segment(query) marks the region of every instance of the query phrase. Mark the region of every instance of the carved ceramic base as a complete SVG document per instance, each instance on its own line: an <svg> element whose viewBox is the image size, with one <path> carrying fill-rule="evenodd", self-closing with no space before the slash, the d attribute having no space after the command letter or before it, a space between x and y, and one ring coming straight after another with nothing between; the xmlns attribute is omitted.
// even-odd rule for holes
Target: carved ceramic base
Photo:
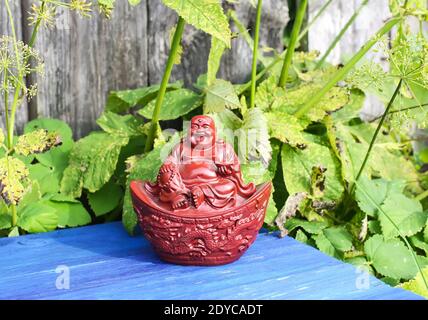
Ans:
<svg viewBox="0 0 428 320"><path fill-rule="evenodd" d="M156 205L150 198L141 181L133 181L130 187L134 207L144 234L160 257L167 262L185 265L218 265L230 263L240 258L255 240L260 229L262 227L271 190L271 184L267 183L258 187L256 193L238 207L222 210L205 212L193 211L180 215L180 211L171 211Z"/></svg>

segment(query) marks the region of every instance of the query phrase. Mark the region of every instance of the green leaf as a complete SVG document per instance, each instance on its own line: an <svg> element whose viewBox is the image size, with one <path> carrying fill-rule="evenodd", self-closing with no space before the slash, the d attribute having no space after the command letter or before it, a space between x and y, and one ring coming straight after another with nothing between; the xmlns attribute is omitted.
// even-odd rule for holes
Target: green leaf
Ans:
<svg viewBox="0 0 428 320"><path fill-rule="evenodd" d="M21 211L18 221L18 225L23 229L31 233L36 233L52 231L57 227L58 223L58 216L56 210L53 208L44 204L39 203L35 202L28 205Z"/></svg>
<svg viewBox="0 0 428 320"><path fill-rule="evenodd" d="M428 267L424 269L423 268L422 273L418 272L414 279L411 280L400 285L398 286L404 289L409 290L424 297L428 299L428 289L423 278L428 279ZM423 277L422 275L423 272Z"/></svg>
<svg viewBox="0 0 428 320"><path fill-rule="evenodd" d="M68 150L72 148L73 142L72 131L70 127L63 121L56 119L42 118L38 118L27 123L24 128L24 133L27 134L31 132L37 131L41 129L47 130L49 132L54 132L58 134L62 143L61 145L56 148L51 150L52 151L57 149ZM46 155L48 152L42 155Z"/></svg>
<svg viewBox="0 0 428 320"><path fill-rule="evenodd" d="M59 192L60 186L60 178L51 167L47 167L40 163L29 165L29 178L33 181L39 181L39 188L42 195L49 193L55 193Z"/></svg>
<svg viewBox="0 0 428 320"><path fill-rule="evenodd" d="M310 221L295 218L287 220L285 227L289 232L290 232L299 227L303 229L307 232L311 234L320 234L322 233L324 229L328 227L328 225L326 222L318 221L314 221L310 222Z"/></svg>
<svg viewBox="0 0 428 320"><path fill-rule="evenodd" d="M285 99L286 93L284 88L277 87L278 80L277 77L271 76L262 82L258 85L255 97L255 105L264 111L270 110L272 106L276 101Z"/></svg>
<svg viewBox="0 0 428 320"><path fill-rule="evenodd" d="M418 201L408 198L401 194L393 194L385 200L381 208L389 216L387 217L383 213L378 216L381 224L383 234L385 239L392 238L398 236L400 231L403 236L411 236L422 230L426 223L428 212L422 212L423 210L422 206ZM399 231L395 228L394 223L399 229Z"/></svg>
<svg viewBox="0 0 428 320"><path fill-rule="evenodd" d="M385 276L397 279L410 279L414 277L418 271L417 267L408 248L398 239L392 239L385 241L381 235L374 235L365 242L364 246L364 250L370 263L372 264L376 271Z"/></svg>
<svg viewBox="0 0 428 320"><path fill-rule="evenodd" d="M22 199L17 207L18 215L20 211L28 205L32 203L37 202L41 199L42 195L40 184L41 182L41 184L45 183L41 179L39 184L38 180L33 180L29 186L28 186L24 195Z"/></svg>
<svg viewBox="0 0 428 320"><path fill-rule="evenodd" d="M223 111L215 113L210 113L209 116L213 118L216 128L216 134L218 139L222 139L234 146L235 131L239 129L242 125L242 120L232 111L228 109L224 109Z"/></svg>
<svg viewBox="0 0 428 320"><path fill-rule="evenodd" d="M105 214L111 211L116 208L119 204L123 194L121 187L114 183L110 182L105 184L101 189L94 193L88 193L88 199L89 203L93 211L95 212L96 216L100 216Z"/></svg>
<svg viewBox="0 0 428 320"><path fill-rule="evenodd" d="M216 112L220 112L226 109L238 109L241 107L239 99L234 87L231 82L220 79L216 79L211 85L206 88L205 106L204 113Z"/></svg>
<svg viewBox="0 0 428 320"><path fill-rule="evenodd" d="M321 166L326 169L325 173L325 183L324 198L328 200L335 201L341 198L344 188L341 181L339 164L329 148L318 143L310 142L308 138L307 147L302 150L296 149L284 144L282 148L281 156L284 180L288 191L291 194L302 192L310 194L312 190L311 185L311 177L313 168ZM310 139L310 134L305 136Z"/></svg>
<svg viewBox="0 0 428 320"><path fill-rule="evenodd" d="M17 205L22 198L25 192L25 186L27 177L29 173L27 168L25 164L19 159L14 157L7 156L0 159L0 194L6 203L7 204L12 204Z"/></svg>
<svg viewBox="0 0 428 320"><path fill-rule="evenodd" d="M135 6L141 3L141 0L128 0L128 1L131 5Z"/></svg>
<svg viewBox="0 0 428 320"><path fill-rule="evenodd" d="M121 113L127 111L131 108L138 106L143 107L152 100L156 97L160 87L159 85L155 85L146 87L130 90L117 91L113 91L108 95L105 111L109 111L115 113ZM173 90L181 88L182 84L179 82L175 83L169 84L168 83L167 90Z"/></svg>
<svg viewBox="0 0 428 320"><path fill-rule="evenodd" d="M51 201L47 201L43 204L49 207L55 211L58 217L58 223L57 223L59 227L73 227L86 225L91 222L91 217L87 211L80 202L76 203L77 202L63 202Z"/></svg>
<svg viewBox="0 0 428 320"><path fill-rule="evenodd" d="M128 143L129 138L125 136L113 135L101 132L95 132L79 140L74 146L70 156L69 166L65 169L61 184L61 193L77 197L81 195L83 186L91 192L95 192L100 189L103 185L109 181L115 170L121 149Z"/></svg>
<svg viewBox="0 0 428 320"><path fill-rule="evenodd" d="M372 180L362 175L356 188L356 192L355 196L359 206L362 211L369 215L373 217L377 216L378 212L377 207L381 206L387 195L388 187L388 182L382 179L378 179ZM370 194L372 199L376 204L376 205L365 195Z"/></svg>
<svg viewBox="0 0 428 320"><path fill-rule="evenodd" d="M330 256L340 259L341 257L340 253L339 253L329 239L322 233L318 234L317 234L312 237L315 241L316 245L320 251Z"/></svg>
<svg viewBox="0 0 428 320"><path fill-rule="evenodd" d="M142 135L142 131L143 123L141 122L135 117L131 115L119 115L113 112L105 111L97 120L97 124L106 132L112 134L124 135L130 137L138 136Z"/></svg>
<svg viewBox="0 0 428 320"><path fill-rule="evenodd" d="M217 38L213 37L211 37L211 47L208 59L207 84L209 86L213 84L215 82L217 73L220 67L221 58L222 58L224 51L226 48L225 44Z"/></svg>
<svg viewBox="0 0 428 320"><path fill-rule="evenodd" d="M335 249L342 252L349 251L353 248L352 239L353 239L351 234L347 231L345 227L330 227L332 228L327 228L323 230L323 233L325 237L329 240Z"/></svg>
<svg viewBox="0 0 428 320"><path fill-rule="evenodd" d="M240 158L249 161L260 161L265 164L268 164L272 158L272 148L270 143L267 122L267 120L263 112L258 108L251 108L244 116L241 128L236 131L235 134L238 138L238 149Z"/></svg>
<svg viewBox="0 0 428 320"><path fill-rule="evenodd" d="M424 239L422 234L418 234L409 238L410 243L415 247L425 252L425 255L428 255L428 244Z"/></svg>
<svg viewBox="0 0 428 320"><path fill-rule="evenodd" d="M11 218L11 216L7 214L1 214L0 217L0 229L2 230L4 229L8 229L12 227Z"/></svg>
<svg viewBox="0 0 428 320"><path fill-rule="evenodd" d="M202 105L203 101L202 97L190 90L186 89L180 89L172 91L166 93L163 100L159 116L159 120L171 120L176 119L186 114ZM147 119L152 119L155 104L154 100L143 107L138 113Z"/></svg>
<svg viewBox="0 0 428 320"><path fill-rule="evenodd" d="M36 159L43 165L52 169L52 173L60 180L64 171L68 164L68 159L70 151L72 148L74 143L71 129L65 122L55 119L40 118L29 122L24 128L24 132L27 133L42 129L48 130L50 132L57 132L61 138L62 144L44 153L38 154L35 155Z"/></svg>
<svg viewBox="0 0 428 320"><path fill-rule="evenodd" d="M302 149L306 147L305 140L302 133L304 129L304 127L299 120L293 116L283 112L277 111L271 112L264 113L268 121L270 136L279 140L284 143L288 144L293 147L297 147Z"/></svg>
<svg viewBox="0 0 428 320"><path fill-rule="evenodd" d="M43 153L62 143L59 136L56 132L49 132L44 129L38 129L40 130L33 131L20 136L14 148L16 153L25 156L32 154Z"/></svg>
<svg viewBox="0 0 428 320"><path fill-rule="evenodd" d="M221 41L224 42L227 47L230 47L231 32L229 28L228 20L222 9L221 2L217 0L161 0L165 5L174 10L188 23L201 30L217 38Z"/></svg>

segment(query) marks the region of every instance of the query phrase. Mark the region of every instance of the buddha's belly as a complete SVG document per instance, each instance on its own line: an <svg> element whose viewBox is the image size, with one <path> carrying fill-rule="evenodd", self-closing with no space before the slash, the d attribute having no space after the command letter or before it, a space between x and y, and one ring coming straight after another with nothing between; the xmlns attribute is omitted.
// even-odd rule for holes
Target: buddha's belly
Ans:
<svg viewBox="0 0 428 320"><path fill-rule="evenodd" d="M206 161L202 162L193 162L186 164L180 164L180 174L184 183L187 185L194 185L200 183L216 182L218 179L215 163Z"/></svg>

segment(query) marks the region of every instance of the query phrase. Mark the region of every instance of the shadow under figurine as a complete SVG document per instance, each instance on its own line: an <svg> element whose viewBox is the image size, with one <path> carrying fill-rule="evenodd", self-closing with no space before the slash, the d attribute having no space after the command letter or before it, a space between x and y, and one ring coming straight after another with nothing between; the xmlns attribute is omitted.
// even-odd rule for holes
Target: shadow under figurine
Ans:
<svg viewBox="0 0 428 320"><path fill-rule="evenodd" d="M143 233L163 260L173 263L188 265L220 265L238 260L255 240L263 223L271 191L271 182L265 183L257 187L252 182L246 185L243 181L238 158L231 145L221 140L217 140L214 121L209 116L194 116L191 121L188 137L176 145L160 169L156 183L132 181L130 185L134 209L137 214Z"/></svg>

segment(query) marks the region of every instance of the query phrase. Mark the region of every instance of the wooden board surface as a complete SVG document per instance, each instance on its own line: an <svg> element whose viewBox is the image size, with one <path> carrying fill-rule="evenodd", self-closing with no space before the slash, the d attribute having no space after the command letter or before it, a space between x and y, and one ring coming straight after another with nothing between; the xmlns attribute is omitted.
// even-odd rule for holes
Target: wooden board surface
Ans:
<svg viewBox="0 0 428 320"><path fill-rule="evenodd" d="M215 267L187 267L168 264L159 260L146 240L142 236L128 237L120 223L109 223L42 234L0 239L0 299L423 299L405 290L389 287L372 276L361 282L361 277L367 277L350 265L345 264L326 255L289 237L281 239L274 235L260 234L253 245L239 261L228 265ZM64 269L69 271L69 289L57 289L57 285L63 284ZM360 287L358 283L368 283Z"/></svg>

